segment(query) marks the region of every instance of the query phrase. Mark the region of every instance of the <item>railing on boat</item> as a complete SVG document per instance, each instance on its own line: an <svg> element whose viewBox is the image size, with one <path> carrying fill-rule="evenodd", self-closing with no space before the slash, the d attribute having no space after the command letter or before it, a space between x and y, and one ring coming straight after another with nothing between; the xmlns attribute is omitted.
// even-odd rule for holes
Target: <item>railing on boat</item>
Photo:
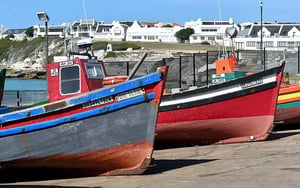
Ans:
<svg viewBox="0 0 300 188"><path fill-rule="evenodd" d="M48 96L47 90L5 90L3 96L2 102L2 106L15 107L25 106L32 105L39 102L47 100L47 94Z"/></svg>

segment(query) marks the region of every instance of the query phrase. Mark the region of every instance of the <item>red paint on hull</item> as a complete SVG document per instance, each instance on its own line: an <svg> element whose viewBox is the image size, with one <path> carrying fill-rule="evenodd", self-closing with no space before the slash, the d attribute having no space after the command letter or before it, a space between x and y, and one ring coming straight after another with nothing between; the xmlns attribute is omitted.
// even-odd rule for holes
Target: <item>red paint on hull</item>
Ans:
<svg viewBox="0 0 300 188"><path fill-rule="evenodd" d="M289 108L277 108L276 111L275 116L275 120L274 120L276 124L280 125L293 124L299 124L300 120L300 107L293 107Z"/></svg>
<svg viewBox="0 0 300 188"><path fill-rule="evenodd" d="M267 138L271 131L273 127L273 116L258 116L256 117L247 117L233 118L217 119L201 120L182 123L168 123L159 125L159 130L156 136L156 140L160 143L171 145L197 145L217 143L231 143L235 142L256 141L263 140Z"/></svg>
<svg viewBox="0 0 300 188"><path fill-rule="evenodd" d="M150 163L153 150L153 144L149 142L145 141L144 142L140 142L111 148L99 151L91 151L89 152L71 155L58 155L46 157L38 158L30 158L12 161L5 163L1 164L3 168L41 168L62 169L69 170L71 169L80 171L80 174L85 175L118 175L141 174L146 170Z"/></svg>
<svg viewBox="0 0 300 188"><path fill-rule="evenodd" d="M159 112L157 130L156 140L158 144L177 145L190 145L218 143L226 143L263 140L267 138L273 128L274 116L279 88L278 85L277 87L263 91L214 103L188 108ZM255 139L248 139L252 137Z"/></svg>

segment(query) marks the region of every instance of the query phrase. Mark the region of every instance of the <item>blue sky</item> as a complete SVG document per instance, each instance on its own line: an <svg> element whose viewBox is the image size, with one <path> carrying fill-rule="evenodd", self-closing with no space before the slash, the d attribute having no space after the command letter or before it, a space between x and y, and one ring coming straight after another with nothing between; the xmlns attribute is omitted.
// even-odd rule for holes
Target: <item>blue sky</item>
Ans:
<svg viewBox="0 0 300 188"><path fill-rule="evenodd" d="M50 18L49 25L56 25L65 22L69 22L78 21L85 18L94 18L98 21L103 21L110 24L113 20L124 21L132 21L153 22L158 21L178 23L182 25L187 21L196 20L201 17L204 20L227 20L232 17L235 23L239 23L249 21L256 22L260 21L260 15L259 0L38 0L0 0L0 24L8 28L27 28L31 26L39 24L36 12L43 11L47 12ZM300 23L299 0L263 0L263 17L264 21L292 22L296 22Z"/></svg>

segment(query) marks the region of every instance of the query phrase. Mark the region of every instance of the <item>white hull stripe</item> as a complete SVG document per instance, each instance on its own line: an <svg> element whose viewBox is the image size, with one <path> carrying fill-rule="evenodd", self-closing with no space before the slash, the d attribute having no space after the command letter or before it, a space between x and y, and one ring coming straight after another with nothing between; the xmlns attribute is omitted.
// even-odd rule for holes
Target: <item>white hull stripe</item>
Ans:
<svg viewBox="0 0 300 188"><path fill-rule="evenodd" d="M237 84L230 86L229 87L216 90L213 90L209 92L206 92L207 94L200 92L199 92L197 96L190 97L186 97L181 99L165 101L161 101L160 106L161 107L163 107L171 105L175 105L179 104L192 102L215 97L240 91L247 89L252 88L259 86L268 84L274 82L276 82L276 74L274 73L270 75L268 75L262 78L262 82L261 79L259 82L255 82L254 85L251 85L252 82L244 84ZM245 89L245 85L247 86Z"/></svg>

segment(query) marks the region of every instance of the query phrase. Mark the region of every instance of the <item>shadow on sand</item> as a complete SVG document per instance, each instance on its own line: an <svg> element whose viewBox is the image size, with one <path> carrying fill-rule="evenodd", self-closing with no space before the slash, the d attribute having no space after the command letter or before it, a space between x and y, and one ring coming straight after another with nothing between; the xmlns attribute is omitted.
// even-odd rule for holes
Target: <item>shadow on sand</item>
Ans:
<svg viewBox="0 0 300 188"><path fill-rule="evenodd" d="M55 169L32 168L23 168L25 169L19 168L21 169L1 169L0 172L0 186L1 188L5 185L1 185L1 183L9 183L22 182L35 181L56 180L62 179L79 178L84 177L77 172L73 170L69 170ZM41 186L42 188L45 187L49 188L48 187L52 188L53 187L61 187L59 186ZM23 187L21 186L19 185L15 187ZM27 188L25 185L24 187ZM14 186L9 186L12 187ZM40 186L35 186L38 187Z"/></svg>
<svg viewBox="0 0 300 188"><path fill-rule="evenodd" d="M0 187L17 188L41 187L42 188L65 188L63 187L70 188L67 186L55 186L35 185L37 186L29 185L1 185L1 183L10 183L23 182L36 181L57 180L61 179L80 178L84 177L73 171L71 172L67 171L63 171L55 169L2 169L0 172ZM194 165L208 162L213 161L216 159L208 160L184 159L166 160L154 160L152 166L148 168L144 174L146 175L155 174L161 173L167 171ZM79 186L75 188L80 188Z"/></svg>
<svg viewBox="0 0 300 188"><path fill-rule="evenodd" d="M198 164L203 163L205 163L217 160L218 159L212 159L208 160L204 159L203 160L191 159L176 159L172 160L168 159L159 159L161 160L156 160L153 162L153 166L146 170L145 175L148 175L162 173L166 171L168 171L181 168Z"/></svg>
<svg viewBox="0 0 300 188"><path fill-rule="evenodd" d="M43 185L1 185L0 183L0 187L3 188L88 188L86 187L81 187L75 186L77 187L71 186L59 186ZM102 188L100 187L93 187L96 188Z"/></svg>
<svg viewBox="0 0 300 188"><path fill-rule="evenodd" d="M292 136L299 134L300 134L300 130L290 130L288 131L281 131L273 132L266 141L270 141L279 139L287 137Z"/></svg>

